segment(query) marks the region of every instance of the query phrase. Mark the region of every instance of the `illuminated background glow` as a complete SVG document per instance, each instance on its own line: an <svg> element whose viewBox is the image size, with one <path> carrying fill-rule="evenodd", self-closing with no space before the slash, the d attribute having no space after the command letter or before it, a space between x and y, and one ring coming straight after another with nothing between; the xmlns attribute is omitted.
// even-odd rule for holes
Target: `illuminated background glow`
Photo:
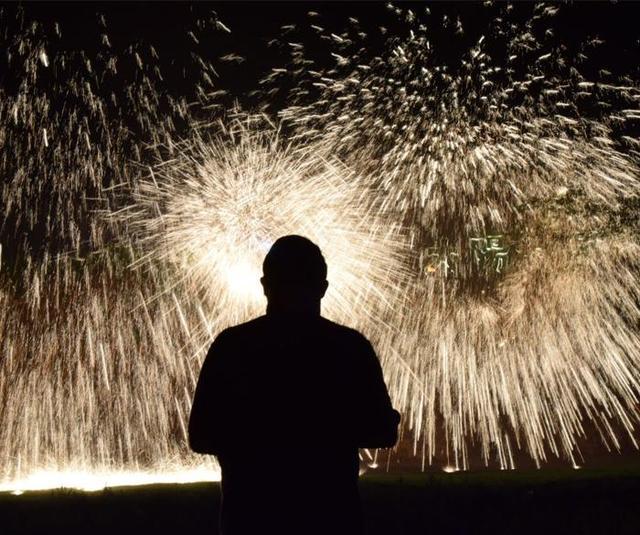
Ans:
<svg viewBox="0 0 640 535"><path fill-rule="evenodd" d="M302 233L320 245L328 261L330 287L322 306L326 316L361 330L375 343L395 405L403 414L401 446L391 454L361 453L371 469L407 457L420 470L433 466L450 471L486 466L505 468L561 462L577 467L589 462L587 443L613 452L638 448L640 377L640 246L638 230L640 183L640 94L637 67L610 69L599 38L564 39L559 23L562 7L543 5L477 5L465 8L384 7L387 26L374 35L355 15L323 22L323 14L309 10L300 22L272 33L270 46L278 61L261 73L246 103L224 88L224 68L240 68L247 59L238 54L211 55L211 44L234 38L234 29L208 7L191 11L170 52L145 39L130 41L110 33L108 16L97 16L98 37L83 46L66 39L63 23L30 19L29 6L2 9L3 76L0 81L0 193L4 209L0 221L0 456L0 490L73 486L86 489L137 482L210 480L218 475L215 461L188 452L186 426L197 375L208 344L222 328L261 313L265 304L259 281L262 258L277 236Z"/></svg>

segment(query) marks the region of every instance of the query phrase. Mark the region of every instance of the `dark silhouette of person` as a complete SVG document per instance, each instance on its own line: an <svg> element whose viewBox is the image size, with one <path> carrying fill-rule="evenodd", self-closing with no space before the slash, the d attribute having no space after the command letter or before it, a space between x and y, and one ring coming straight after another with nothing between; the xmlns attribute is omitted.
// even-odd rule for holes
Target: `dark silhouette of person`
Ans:
<svg viewBox="0 0 640 535"><path fill-rule="evenodd" d="M395 445L400 414L392 408L379 361L369 341L357 331L329 321L320 315L320 302L328 287L326 264L319 248L306 238L292 235L277 239L266 256L261 280L268 303L266 314L246 323L226 329L212 343L199 376L189 422L189 444L195 452L216 455L222 471L222 499L220 525L223 535L256 534L361 534L364 530L358 486L359 464L358 448L383 448Z"/></svg>

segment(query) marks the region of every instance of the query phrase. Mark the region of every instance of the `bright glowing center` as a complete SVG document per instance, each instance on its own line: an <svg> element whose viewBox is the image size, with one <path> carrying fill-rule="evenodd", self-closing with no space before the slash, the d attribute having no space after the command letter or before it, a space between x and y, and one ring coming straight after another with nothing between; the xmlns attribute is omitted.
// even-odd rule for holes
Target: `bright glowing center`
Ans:
<svg viewBox="0 0 640 535"><path fill-rule="evenodd" d="M225 271L226 286L231 294L240 299L244 299L259 300L262 293L259 280L261 276L260 271L247 260L240 260L228 266Z"/></svg>

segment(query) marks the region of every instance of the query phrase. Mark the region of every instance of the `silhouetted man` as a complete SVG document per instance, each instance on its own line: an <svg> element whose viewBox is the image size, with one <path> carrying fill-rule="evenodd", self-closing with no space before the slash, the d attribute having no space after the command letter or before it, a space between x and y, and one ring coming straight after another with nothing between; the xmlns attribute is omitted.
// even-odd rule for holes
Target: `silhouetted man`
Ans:
<svg viewBox="0 0 640 535"><path fill-rule="evenodd" d="M400 415L392 408L379 362L370 343L358 332L320 317L320 302L328 286L326 264L319 248L308 239L298 236L285 236L275 242L264 260L262 283L268 303L266 315L223 331L214 341L204 362L196 389L189 425L190 446L195 452L216 455L222 470L222 494L221 527L223 535L292 534L361 534L363 530L357 483L359 468L358 448L392 447L395 443Z"/></svg>

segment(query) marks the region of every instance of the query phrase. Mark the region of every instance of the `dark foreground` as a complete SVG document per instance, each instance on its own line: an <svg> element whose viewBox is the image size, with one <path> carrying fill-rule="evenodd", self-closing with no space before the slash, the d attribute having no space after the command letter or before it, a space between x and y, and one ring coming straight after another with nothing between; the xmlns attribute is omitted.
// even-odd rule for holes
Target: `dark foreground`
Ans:
<svg viewBox="0 0 640 535"><path fill-rule="evenodd" d="M640 534L640 467L612 470L459 473L455 474L369 475L361 478L361 490L369 534L510 534ZM216 520L220 497L218 484L160 485L111 489L94 493L66 490L26 493L20 496L0 493L0 533L4 535L33 534L112 534L135 533L164 534L217 533ZM269 493L269 481L263 481L264 491Z"/></svg>

